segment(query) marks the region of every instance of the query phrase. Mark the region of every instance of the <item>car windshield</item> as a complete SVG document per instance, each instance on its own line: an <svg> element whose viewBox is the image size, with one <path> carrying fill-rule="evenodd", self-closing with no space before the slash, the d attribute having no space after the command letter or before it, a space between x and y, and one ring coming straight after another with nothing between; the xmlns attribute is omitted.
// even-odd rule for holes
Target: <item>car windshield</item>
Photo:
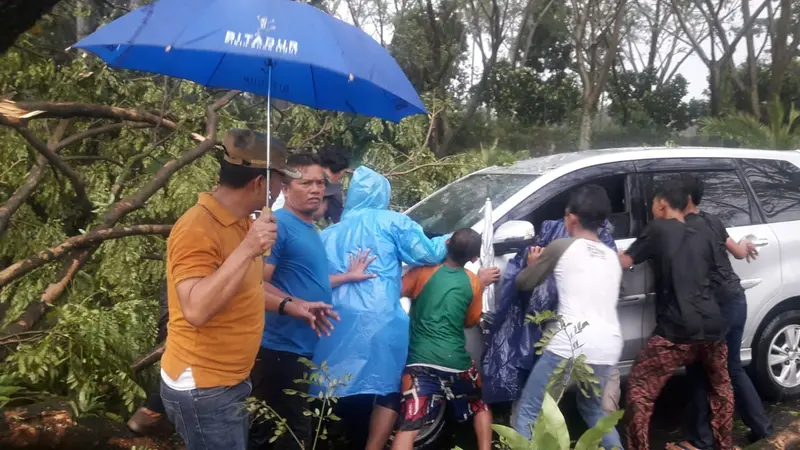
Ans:
<svg viewBox="0 0 800 450"><path fill-rule="evenodd" d="M478 173L453 183L436 193L423 200L407 213L409 217L421 225L429 237L441 236L452 232L458 229L472 226L481 219L481 211L487 196L491 199L494 207L498 206L522 188L536 179L539 175L534 175L491 173Z"/></svg>

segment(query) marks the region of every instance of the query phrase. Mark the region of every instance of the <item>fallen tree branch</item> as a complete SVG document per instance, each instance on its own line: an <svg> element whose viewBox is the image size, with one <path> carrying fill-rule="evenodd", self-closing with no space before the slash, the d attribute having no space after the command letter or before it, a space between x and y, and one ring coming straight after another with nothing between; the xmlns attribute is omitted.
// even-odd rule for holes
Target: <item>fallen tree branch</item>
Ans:
<svg viewBox="0 0 800 450"><path fill-rule="evenodd" d="M91 128L80 133L77 133L61 141L58 145L58 151L75 143L91 137L105 133L121 130L127 126L133 129L148 128L153 126L149 124L130 124L123 122L97 127Z"/></svg>
<svg viewBox="0 0 800 450"><path fill-rule="evenodd" d="M58 281L49 285L38 301L33 302L27 306L25 310L15 322L10 323L0 332L0 336L17 335L28 331L36 324L40 321L52 304L91 255L93 251L84 251L77 254L70 260L65 262ZM4 360L8 355L9 351L6 346L0 349L0 361Z"/></svg>
<svg viewBox="0 0 800 450"><path fill-rule="evenodd" d="M152 225L144 225L124 226L115 228L94 230L82 235L72 237L60 244L16 263L0 271L0 288L17 278L21 277L41 266L58 259L70 251L95 245L108 240L138 235L148 235L157 234L167 236L172 229L172 225L164 225L154 224Z"/></svg>
<svg viewBox="0 0 800 450"><path fill-rule="evenodd" d="M417 166L405 171L393 172L388 173L383 175L388 178L391 177L402 176L407 175L416 171L423 168L430 167L455 166L463 166L463 163L448 163L439 161L439 162L428 163Z"/></svg>
<svg viewBox="0 0 800 450"><path fill-rule="evenodd" d="M1 100L0 105L0 116L5 116L9 122L15 122L19 125L23 125L33 119L56 118L75 118L79 117L86 118L108 119L147 123L163 126L172 129L177 129L177 124L169 119L164 119L155 114L111 106L70 102L16 102L9 100Z"/></svg>
<svg viewBox="0 0 800 450"><path fill-rule="evenodd" d="M133 362L132 367L133 372L136 373L140 372L140 371L149 367L161 359L165 349L165 344L163 342L150 351Z"/></svg>
<svg viewBox="0 0 800 450"><path fill-rule="evenodd" d="M48 163L47 157L40 153L37 157L35 165L24 182L17 189L0 208L0 236L7 230L10 219L33 192L44 177ZM61 120L56 129L50 138L47 146L55 155L60 149L59 142L65 133L69 124L69 120Z"/></svg>
<svg viewBox="0 0 800 450"><path fill-rule="evenodd" d="M10 219L35 190L44 177L49 163L45 155L40 153L33 168L25 180L0 208L0 234L4 233L8 226ZM61 134L55 134L48 145L54 153L83 140L94 136L123 129L127 124L132 128L150 128L151 124L134 124L118 123L92 128L68 137L56 143L53 142L62 138L66 127L66 121L62 121L57 131L61 130ZM68 161L80 157L65 157L61 160Z"/></svg>
<svg viewBox="0 0 800 450"><path fill-rule="evenodd" d="M88 162L101 161L110 163L119 167L124 167L124 164L111 158L103 156L93 155L77 155L73 156L66 156L61 159L67 161L84 162Z"/></svg>
<svg viewBox="0 0 800 450"><path fill-rule="evenodd" d="M47 170L48 163L46 158L42 155L38 155L35 165L25 180L7 200L4 204L0 205L0 236L6 231L10 222L10 219L27 199L35 190L44 177Z"/></svg>
<svg viewBox="0 0 800 450"><path fill-rule="evenodd" d="M196 160L212 149L216 143L216 129L218 122L217 111L226 105L241 92L230 91L207 108L206 127L206 137L193 132L192 137L200 143L193 149L183 153L180 158L170 161L159 170L153 180L141 188L134 194L119 201L106 213L100 227L92 232L96 232L114 227L124 216L142 207L148 199L166 184L172 174ZM54 303L61 296L71 280L81 267L86 263L96 247L91 246L75 254L70 264L65 266L64 274L59 281L50 285L38 301L30 304L24 313L16 322L11 324L4 330L0 332L0 336L30 330L44 315L46 308ZM7 354L0 352L0 361L4 360ZM0 115L2 112L3 102L0 100Z"/></svg>
<svg viewBox="0 0 800 450"><path fill-rule="evenodd" d="M26 125L15 124L7 120L4 116L0 115L0 125L5 125L11 127L24 137L29 144L38 152L46 158L48 162L61 171L69 180L74 190L79 204L82 209L91 209L91 203L85 189L85 183L80 175L76 172L50 147L36 137Z"/></svg>
<svg viewBox="0 0 800 450"><path fill-rule="evenodd" d="M168 162L158 171L153 179L142 187L135 193L118 201L104 216L103 227L110 227L128 214L143 207L146 201L165 185L173 174L182 168L198 159L212 149L216 143L216 128L218 121L217 111L228 103L240 93L239 91L231 91L208 107L207 112L207 124L206 137L193 149L183 153L180 158Z"/></svg>

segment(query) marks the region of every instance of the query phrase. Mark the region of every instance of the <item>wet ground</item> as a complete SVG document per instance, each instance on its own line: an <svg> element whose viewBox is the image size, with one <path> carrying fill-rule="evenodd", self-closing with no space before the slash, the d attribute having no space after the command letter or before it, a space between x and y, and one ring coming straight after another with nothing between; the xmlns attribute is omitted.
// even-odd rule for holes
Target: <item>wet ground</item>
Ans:
<svg viewBox="0 0 800 450"><path fill-rule="evenodd" d="M158 438L138 437L131 434L123 423L102 417L93 417L76 420L66 405L51 404L28 408L21 412L8 409L2 412L6 420L0 424L0 449L24 448L29 449L75 449L79 450L108 449L178 450L182 448L179 440L174 437ZM675 376L667 385L657 404L651 426L651 449L658 450L665 448L666 443L685 439L682 428L686 416L688 384L684 376ZM767 411L772 418L777 431L791 427L796 428L800 437L800 398L789 401L767 404ZM451 438L440 448L449 450L457 445L466 450L476 449L471 425L453 428ZM585 430L574 406L574 397L567 395L562 402L562 409L570 426L570 435L574 441ZM734 444L741 446L747 445L746 436L747 430L738 419L734 424ZM789 447L766 447L767 448L795 448Z"/></svg>
<svg viewBox="0 0 800 450"><path fill-rule="evenodd" d="M664 449L667 443L686 439L683 429L687 414L688 392L689 386L684 376L676 375L669 381L656 405L652 422L650 438L652 450L659 450ZM765 403L766 411L772 419L777 432L791 426L797 427L797 422L800 418L800 398L789 401L776 403ZM574 405L574 396L566 395L562 401L561 408L569 425L571 439L576 440L586 429ZM465 426L459 428L451 441L445 445L442 449L452 449L454 445L458 445L465 450L477 450L471 428ZM743 447L749 444L746 438L748 430L738 418L734 421L734 445Z"/></svg>

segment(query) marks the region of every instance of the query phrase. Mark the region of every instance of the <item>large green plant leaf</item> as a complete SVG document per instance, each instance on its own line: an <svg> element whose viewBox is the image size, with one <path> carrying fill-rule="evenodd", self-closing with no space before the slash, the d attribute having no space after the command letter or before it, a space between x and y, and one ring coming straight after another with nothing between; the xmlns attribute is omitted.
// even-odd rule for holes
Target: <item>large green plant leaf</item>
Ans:
<svg viewBox="0 0 800 450"><path fill-rule="evenodd" d="M612 430L624 415L624 410L619 410L599 420L597 424L582 435L576 444L574 450L597 450L600 442L603 436Z"/></svg>
<svg viewBox="0 0 800 450"><path fill-rule="evenodd" d="M491 427L500 437L505 439L511 450L525 450L532 449L531 444L527 439L512 428L501 425L493 424Z"/></svg>
<svg viewBox="0 0 800 450"><path fill-rule="evenodd" d="M542 409L537 419L533 432L533 441L536 449L543 450L570 450L570 441L568 429L564 418L557 404L550 394L546 392L543 399ZM548 435L552 435L554 442L547 438ZM552 447L553 443L558 446Z"/></svg>

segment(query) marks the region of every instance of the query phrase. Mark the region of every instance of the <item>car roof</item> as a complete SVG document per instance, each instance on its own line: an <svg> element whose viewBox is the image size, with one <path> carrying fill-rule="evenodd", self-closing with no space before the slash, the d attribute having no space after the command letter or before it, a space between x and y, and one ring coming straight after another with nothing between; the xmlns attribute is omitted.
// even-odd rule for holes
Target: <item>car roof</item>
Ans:
<svg viewBox="0 0 800 450"><path fill-rule="evenodd" d="M573 169L614 162L660 158L751 158L789 160L796 163L800 162L800 150L786 151L715 147L629 147L606 149L588 150L566 153L560 153L518 161L513 165L502 167L495 166L479 171L483 173L542 175L549 171L569 165L574 165Z"/></svg>

